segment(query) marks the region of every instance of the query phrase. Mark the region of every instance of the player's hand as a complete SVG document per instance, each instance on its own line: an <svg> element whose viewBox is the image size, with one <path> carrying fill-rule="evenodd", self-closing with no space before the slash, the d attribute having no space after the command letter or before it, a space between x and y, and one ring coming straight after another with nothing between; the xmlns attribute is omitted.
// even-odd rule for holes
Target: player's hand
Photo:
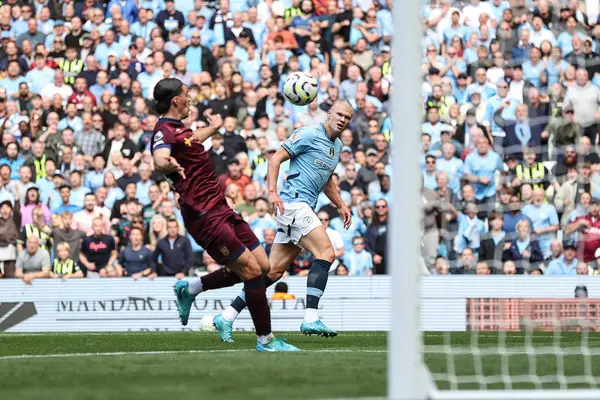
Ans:
<svg viewBox="0 0 600 400"><path fill-rule="evenodd" d="M269 194L270 211L274 216L277 216L277 211L279 211L279 215L284 215L284 206L282 201L279 196L276 192L273 192Z"/></svg>
<svg viewBox="0 0 600 400"><path fill-rule="evenodd" d="M220 114L211 114L206 117L210 127L215 130L218 130L221 126L223 122L222 118Z"/></svg>
<svg viewBox="0 0 600 400"><path fill-rule="evenodd" d="M184 180L186 177L184 168L178 163L174 157L169 157L168 161L169 163L172 167L175 172L177 172Z"/></svg>
<svg viewBox="0 0 600 400"><path fill-rule="evenodd" d="M351 217L352 217L351 213L349 209L346 205L344 205L340 208L339 213L339 215L343 222L344 226L344 227L347 231L350 227L352 222Z"/></svg>

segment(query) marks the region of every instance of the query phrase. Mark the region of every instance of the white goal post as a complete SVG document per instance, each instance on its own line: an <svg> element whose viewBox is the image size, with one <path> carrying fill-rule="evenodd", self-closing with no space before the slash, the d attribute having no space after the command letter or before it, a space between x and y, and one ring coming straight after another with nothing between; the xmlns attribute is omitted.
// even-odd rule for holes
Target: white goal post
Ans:
<svg viewBox="0 0 600 400"><path fill-rule="evenodd" d="M421 49L422 25L421 8L424 0L394 1L393 86L391 109L394 130L392 148L392 154L394 175L392 212L388 247L392 286L392 328L389 335L388 380L388 398L402 400L457 399L600 399L599 383L600 377L596 378L590 366L584 374L570 380L557 373L556 378L560 388L566 388L570 382L589 383L590 389L540 389L539 382L547 383L548 376L537 377L534 358L541 355L547 355L549 347L538 349L526 341L518 350L523 355L530 356L530 374L524 377L518 376L511 377L507 367L510 350L500 345L482 350L478 341L474 340L471 346L458 349L451 346L425 346L420 328L419 315L421 224L421 174L419 165L421 114ZM468 351L479 364L482 354L493 352L503 358L501 374L493 376L494 383L511 382L530 382L521 379L532 377L538 388L515 390L497 390L486 388L490 381L489 377L479 376L464 377L464 381L479 386L480 390L460 390L456 388L461 377L454 374L454 366L444 375L455 382L454 388L439 391L424 360L424 354L436 352L451 356L449 363L456 363L455 355L465 355ZM590 351L585 340L581 339L580 347L584 356L597 355L598 350ZM475 373L483 369L478 365ZM556 351L561 352L561 347L557 345Z"/></svg>

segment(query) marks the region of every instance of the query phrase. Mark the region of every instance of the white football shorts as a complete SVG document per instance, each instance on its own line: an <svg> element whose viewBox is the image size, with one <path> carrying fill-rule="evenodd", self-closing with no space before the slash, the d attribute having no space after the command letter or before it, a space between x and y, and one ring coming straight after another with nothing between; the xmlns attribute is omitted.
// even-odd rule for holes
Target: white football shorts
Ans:
<svg viewBox="0 0 600 400"><path fill-rule="evenodd" d="M317 227L322 226L320 220L312 209L308 204L301 202L296 203L284 203L284 215L277 215L276 220L278 228L274 243L284 244L291 243L297 245L302 237L307 235Z"/></svg>

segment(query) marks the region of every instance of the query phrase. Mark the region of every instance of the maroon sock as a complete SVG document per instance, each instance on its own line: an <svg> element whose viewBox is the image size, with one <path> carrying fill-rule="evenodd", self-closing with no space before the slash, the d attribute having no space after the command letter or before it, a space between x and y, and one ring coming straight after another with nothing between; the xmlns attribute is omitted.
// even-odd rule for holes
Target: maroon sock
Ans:
<svg viewBox="0 0 600 400"><path fill-rule="evenodd" d="M229 287L241 282L241 280L238 275L232 272L227 271L223 268L216 271L201 277L203 291L211 290L220 288Z"/></svg>
<svg viewBox="0 0 600 400"><path fill-rule="evenodd" d="M267 335L271 333L271 322L270 309L267 301L264 277L261 275L244 282L244 287L246 299L246 303L254 323L257 335Z"/></svg>

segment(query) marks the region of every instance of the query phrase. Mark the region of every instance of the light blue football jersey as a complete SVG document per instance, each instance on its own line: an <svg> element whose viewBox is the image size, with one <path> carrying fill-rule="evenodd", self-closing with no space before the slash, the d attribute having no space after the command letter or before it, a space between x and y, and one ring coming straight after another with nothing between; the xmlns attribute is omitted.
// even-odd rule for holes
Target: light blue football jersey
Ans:
<svg viewBox="0 0 600 400"><path fill-rule="evenodd" d="M289 174L280 196L282 200L287 203L305 202L314 210L316 206L318 196L334 171L339 162L339 156L343 146L340 139L331 140L322 124L298 128L281 146L291 155Z"/></svg>

